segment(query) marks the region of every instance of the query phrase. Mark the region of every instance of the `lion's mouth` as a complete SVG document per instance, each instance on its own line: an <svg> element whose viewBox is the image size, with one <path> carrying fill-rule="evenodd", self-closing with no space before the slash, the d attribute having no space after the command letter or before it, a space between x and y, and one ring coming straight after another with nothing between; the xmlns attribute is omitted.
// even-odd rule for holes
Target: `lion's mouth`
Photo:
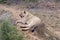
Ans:
<svg viewBox="0 0 60 40"><path fill-rule="evenodd" d="M20 16L22 18L25 16Z"/></svg>

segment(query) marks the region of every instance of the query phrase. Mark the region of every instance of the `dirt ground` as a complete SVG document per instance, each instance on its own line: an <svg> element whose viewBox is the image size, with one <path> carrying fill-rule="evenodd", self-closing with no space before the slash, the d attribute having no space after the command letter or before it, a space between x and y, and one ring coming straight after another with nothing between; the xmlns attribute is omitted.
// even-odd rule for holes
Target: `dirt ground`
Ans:
<svg viewBox="0 0 60 40"><path fill-rule="evenodd" d="M58 9L58 10L40 9L38 8L36 9L34 8L34 9L27 9L27 8L22 7L18 5L10 5L9 7L8 5L4 5L4 4L3 5L2 4L0 4L0 12L2 10L8 11L11 12L12 15L12 19L15 20L19 19L19 15L22 10L26 10L33 14L33 15L35 15L41 18L40 18L45 25L45 27L40 27L39 29L37 29L37 32L36 31L33 33L32 32L25 32L25 37L26 37L26 40L60 40L60 10ZM40 28L42 32L41 32L41 34L40 34ZM19 27L18 25L17 27ZM44 35L46 35L44 36ZM1 15L1 14L0 14ZM41 28L42 28L42 29ZM44 33L44 34L43 34Z"/></svg>

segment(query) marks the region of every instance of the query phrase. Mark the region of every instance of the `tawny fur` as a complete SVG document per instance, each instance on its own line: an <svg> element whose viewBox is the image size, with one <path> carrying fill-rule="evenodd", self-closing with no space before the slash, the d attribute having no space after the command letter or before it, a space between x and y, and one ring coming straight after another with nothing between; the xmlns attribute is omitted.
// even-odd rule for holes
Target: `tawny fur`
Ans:
<svg viewBox="0 0 60 40"><path fill-rule="evenodd" d="M30 29L34 27L39 27L37 26L41 24L41 19L39 17L35 16L30 13L26 11L25 12L24 14L24 10L21 14L23 14L21 15L25 17L21 18L21 21L19 22L22 22L22 25L19 25L23 28L22 29L26 30ZM25 23L26 23L26 24L25 25Z"/></svg>

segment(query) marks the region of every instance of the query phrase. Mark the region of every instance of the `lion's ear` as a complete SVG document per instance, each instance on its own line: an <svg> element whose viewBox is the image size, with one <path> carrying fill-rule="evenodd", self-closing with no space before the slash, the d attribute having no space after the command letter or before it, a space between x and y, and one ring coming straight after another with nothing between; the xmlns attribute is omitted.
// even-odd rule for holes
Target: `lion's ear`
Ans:
<svg viewBox="0 0 60 40"><path fill-rule="evenodd" d="M26 14L26 11L24 11L24 14Z"/></svg>

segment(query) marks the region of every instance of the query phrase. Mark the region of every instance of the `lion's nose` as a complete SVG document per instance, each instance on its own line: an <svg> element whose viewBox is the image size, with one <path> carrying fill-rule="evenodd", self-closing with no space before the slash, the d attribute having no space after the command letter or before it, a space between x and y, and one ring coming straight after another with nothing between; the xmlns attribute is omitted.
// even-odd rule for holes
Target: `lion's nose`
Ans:
<svg viewBox="0 0 60 40"><path fill-rule="evenodd" d="M18 15L22 18L24 17L22 14L22 13Z"/></svg>

